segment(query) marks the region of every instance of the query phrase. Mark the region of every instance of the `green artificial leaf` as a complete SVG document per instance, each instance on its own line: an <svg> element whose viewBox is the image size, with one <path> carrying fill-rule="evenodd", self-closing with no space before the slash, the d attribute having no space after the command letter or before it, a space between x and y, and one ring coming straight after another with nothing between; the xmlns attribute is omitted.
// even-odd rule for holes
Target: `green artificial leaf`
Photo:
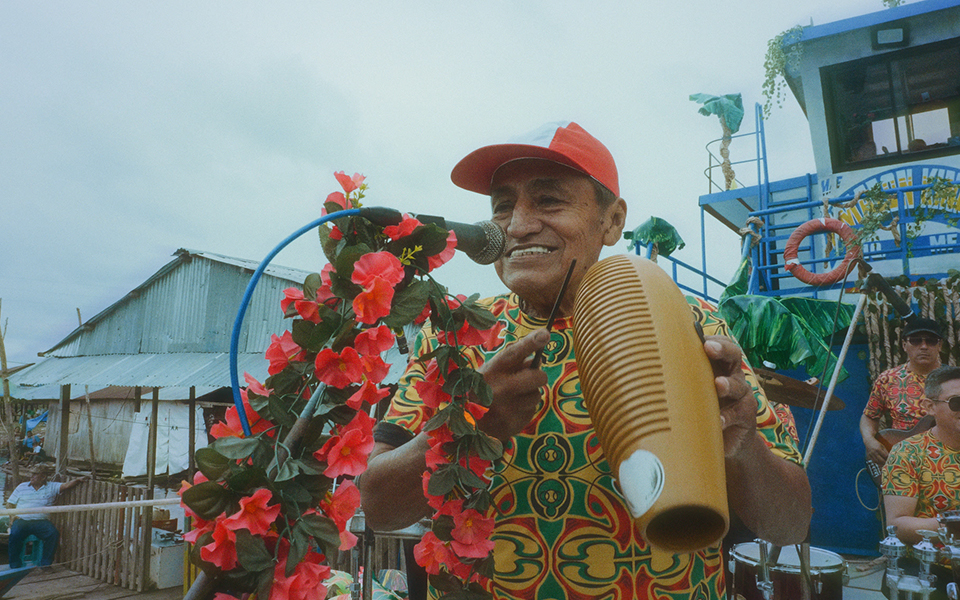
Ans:
<svg viewBox="0 0 960 600"><path fill-rule="evenodd" d="M429 294L430 284L421 280L414 280L408 286L396 293L392 302L390 315L383 318L383 324L395 328L402 327L414 321L414 319L422 313L426 305Z"/></svg>
<svg viewBox="0 0 960 600"><path fill-rule="evenodd" d="M453 413L459 411L455 411L450 407L454 405L449 404L441 409L424 424L423 430L428 432L436 429L442 425L446 424Z"/></svg>
<svg viewBox="0 0 960 600"><path fill-rule="evenodd" d="M461 486L477 489L486 489L488 484L471 470L460 465L455 465Z"/></svg>
<svg viewBox="0 0 960 600"><path fill-rule="evenodd" d="M429 575L429 584L439 591L445 594L449 594L463 590L463 583L455 576L445 571L440 571L440 573L433 575Z"/></svg>
<svg viewBox="0 0 960 600"><path fill-rule="evenodd" d="M202 519L210 521L230 509L235 500L233 494L214 481L207 481L192 486L184 491L182 495L183 502L196 514Z"/></svg>
<svg viewBox="0 0 960 600"><path fill-rule="evenodd" d="M295 527L292 532L290 541L291 543L285 568L285 576L290 577L296 569L296 567L306 554L310 547L310 538L308 533L302 528Z"/></svg>
<svg viewBox="0 0 960 600"><path fill-rule="evenodd" d="M440 515L435 518L431 529L440 541L450 541L453 539L452 532L455 527L455 524L452 516L448 515Z"/></svg>
<svg viewBox="0 0 960 600"><path fill-rule="evenodd" d="M337 257L335 264L334 262L335 271L330 273L332 280L335 274L337 278L341 283L348 282L358 290L361 289L350 281L354 268L356 262L364 255L374 251L364 243L344 247Z"/></svg>
<svg viewBox="0 0 960 600"><path fill-rule="evenodd" d="M269 420L275 424L284 427L291 427L296 420L297 416L290 410L291 406L287 396L282 396L272 395L270 399L268 410L269 410ZM300 398L297 394L294 398Z"/></svg>
<svg viewBox="0 0 960 600"><path fill-rule="evenodd" d="M257 581L256 596L258 598L269 598L274 582L274 573L270 571L264 571L259 574Z"/></svg>
<svg viewBox="0 0 960 600"><path fill-rule="evenodd" d="M737 340L752 365L761 366L765 360L773 363L780 369L794 369L803 367L810 377L821 377L825 368L831 371L837 360L823 336L809 324L804 316L796 315L777 299L761 296L746 295L727 298L720 304L719 311L729 326L731 335ZM841 369L839 380L848 376L845 370ZM823 324L819 323L818 328L822 330Z"/></svg>
<svg viewBox="0 0 960 600"><path fill-rule="evenodd" d="M744 295L748 293L752 267L750 257L747 256L742 258L737 270L731 282L725 288L721 295L720 300L721 303L731 296Z"/></svg>
<svg viewBox="0 0 960 600"><path fill-rule="evenodd" d="M457 404L450 404L444 410L450 409L450 413L447 419L447 425L455 437L471 435L475 430L473 425L467 421L462 408L458 408Z"/></svg>
<svg viewBox="0 0 960 600"><path fill-rule="evenodd" d="M651 243L656 243L658 254L666 257L671 255L676 250L681 249L685 246L685 242L674 227L666 220L656 217L651 217L632 231L624 234L625 238L631 240L630 249L638 247L644 248Z"/></svg>
<svg viewBox="0 0 960 600"><path fill-rule="evenodd" d="M239 437L228 436L219 438L209 446L225 457L232 460L242 460L249 457L260 443L260 439L256 437L239 438Z"/></svg>
<svg viewBox="0 0 960 600"><path fill-rule="evenodd" d="M217 481L229 468L232 463L224 456L210 446L198 449L195 453L195 460L198 468L209 481Z"/></svg>
<svg viewBox="0 0 960 600"><path fill-rule="evenodd" d="M463 505L463 509L474 509L484 514L489 508L492 502L490 494L487 490L480 489L474 491L465 501Z"/></svg>
<svg viewBox="0 0 960 600"><path fill-rule="evenodd" d="M497 322L497 318L484 306L477 304L478 294L474 294L457 309L462 311L467 322L476 329L483 331L492 328Z"/></svg>
<svg viewBox="0 0 960 600"><path fill-rule="evenodd" d="M278 373L267 378L264 384L266 387L272 390L271 398L288 394L297 394L303 385L303 377L293 369L287 369L282 370Z"/></svg>
<svg viewBox="0 0 960 600"><path fill-rule="evenodd" d="M493 577L495 565L495 561L491 555L478 561L474 565L474 570L483 577L490 579Z"/></svg>
<svg viewBox="0 0 960 600"><path fill-rule="evenodd" d="M335 333L339 331L344 322L343 316L324 305L319 305L319 315L321 320L319 324L304 320L295 320L292 329L292 335L294 342L302 348L311 352L320 352Z"/></svg>
<svg viewBox="0 0 960 600"><path fill-rule="evenodd" d="M225 481L229 490L246 495L268 484L268 480L265 472L262 468L254 466L250 466L233 470L226 475ZM254 465L258 465L258 461L254 460Z"/></svg>
<svg viewBox="0 0 960 600"><path fill-rule="evenodd" d="M481 460L493 461L500 459L503 454L503 445L500 440L486 434L481 431L477 431L475 435L470 436L472 449Z"/></svg>
<svg viewBox="0 0 960 600"><path fill-rule="evenodd" d="M428 491L431 496L444 496L455 488L459 479L458 474L457 465L451 464L447 464L439 467L431 476L428 485Z"/></svg>
<svg viewBox="0 0 960 600"><path fill-rule="evenodd" d="M725 122L731 133L735 133L739 130L744 114L741 94L730 94L719 96L699 93L688 96L690 100L704 105L698 110L701 115L708 116L715 115Z"/></svg>
<svg viewBox="0 0 960 600"><path fill-rule="evenodd" d="M802 318L807 327L820 337L827 339L832 338L835 333L847 330L856 307L851 304L839 303L829 300L795 297L784 297L779 300L781 304L795 316Z"/></svg>
<svg viewBox="0 0 960 600"><path fill-rule="evenodd" d="M279 465L274 461L268 468L268 472L274 472L276 469L276 474L273 479L278 483L289 480L295 477L299 474L298 463L296 459L288 458Z"/></svg>
<svg viewBox="0 0 960 600"><path fill-rule="evenodd" d="M328 518L316 513L302 515L295 525L293 530L301 529L311 536L323 550L323 553L329 555L339 547L340 543L339 530L334 522Z"/></svg>
<svg viewBox="0 0 960 600"><path fill-rule="evenodd" d="M202 560L200 553L202 547L208 545L213 542L212 531L208 531L199 535L194 544L190 544L190 552L189 554L190 562L197 565L207 565L212 566ZM204 571L208 571L205 567Z"/></svg>
<svg viewBox="0 0 960 600"><path fill-rule="evenodd" d="M483 406L489 406L492 401L492 391L481 374L477 371L471 368L460 368L452 371L446 375L443 387L443 391L455 397L467 397L473 394L477 402Z"/></svg>
<svg viewBox="0 0 960 600"><path fill-rule="evenodd" d="M251 534L247 529L237 529L235 532L235 544L237 555L237 560L244 569L250 572L257 572L269 569L272 573L275 563L272 553L268 552L262 538Z"/></svg>
<svg viewBox="0 0 960 600"><path fill-rule="evenodd" d="M305 299L309 301L316 301L317 295L317 291L322 287L323 283L320 274L316 273L310 273L305 279L302 288Z"/></svg>

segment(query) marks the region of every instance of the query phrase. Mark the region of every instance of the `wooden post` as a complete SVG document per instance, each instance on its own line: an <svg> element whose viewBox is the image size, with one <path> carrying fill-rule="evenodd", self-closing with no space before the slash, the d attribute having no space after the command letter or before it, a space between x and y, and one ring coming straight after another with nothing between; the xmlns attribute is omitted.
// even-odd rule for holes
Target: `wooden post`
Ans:
<svg viewBox="0 0 960 600"><path fill-rule="evenodd" d="M188 456L188 471L189 481L192 485L196 467L194 455L196 450L196 391L195 386L190 386L188 407L189 413L188 417L189 427Z"/></svg>
<svg viewBox="0 0 960 600"><path fill-rule="evenodd" d="M154 484L157 456L158 430L159 388L154 387L152 396L150 425L148 438L147 459L147 482L146 499L154 500ZM144 587L149 578L149 574L152 543L152 529L153 507L145 507L143 513L143 541L142 574L141 578ZM138 591L142 591L143 587L140 587Z"/></svg>
<svg viewBox="0 0 960 600"><path fill-rule="evenodd" d="M5 327L0 326L0 373L2 373L2 387L4 416L4 428L7 438L12 468L12 483L13 489L20 483L19 462L19 441L16 434L16 425L10 392L10 386L7 374L8 366L4 343L4 338L6 334ZM0 489L0 496L4 490Z"/></svg>
<svg viewBox="0 0 960 600"><path fill-rule="evenodd" d="M60 431L59 446L57 454L56 471L58 478L65 476L68 462L69 438L70 404L70 400L71 388L70 384L61 385L60 410Z"/></svg>
<svg viewBox="0 0 960 600"><path fill-rule="evenodd" d="M96 481L96 472L95 449L92 416L92 409L89 394L88 386L85 386L85 402L87 410L88 440L90 453L91 479Z"/></svg>

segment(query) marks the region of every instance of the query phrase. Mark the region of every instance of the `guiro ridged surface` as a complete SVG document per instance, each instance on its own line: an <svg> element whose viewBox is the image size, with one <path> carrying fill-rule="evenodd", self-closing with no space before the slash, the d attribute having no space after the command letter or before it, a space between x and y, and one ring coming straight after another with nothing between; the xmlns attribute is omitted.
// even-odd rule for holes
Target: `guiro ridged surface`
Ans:
<svg viewBox="0 0 960 600"><path fill-rule="evenodd" d="M728 521L723 454L718 405L712 370L695 327L693 314L678 287L658 265L637 256L619 255L602 260L588 270L576 296L574 340L583 396L602 448L643 536L653 545L672 552L691 552L716 544L726 532Z"/></svg>

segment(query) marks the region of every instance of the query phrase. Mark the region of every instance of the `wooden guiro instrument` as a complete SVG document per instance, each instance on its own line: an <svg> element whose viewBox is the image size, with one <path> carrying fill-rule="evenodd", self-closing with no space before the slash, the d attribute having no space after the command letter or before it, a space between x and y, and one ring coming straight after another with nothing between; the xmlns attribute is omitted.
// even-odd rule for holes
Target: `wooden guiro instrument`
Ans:
<svg viewBox="0 0 960 600"><path fill-rule="evenodd" d="M601 260L587 271L578 291L574 316L574 340L583 397L602 448L641 534L654 547L675 553L689 553L717 544L726 533L729 522L718 399L712 370L690 308L676 284L653 262L636 256L620 255Z"/></svg>

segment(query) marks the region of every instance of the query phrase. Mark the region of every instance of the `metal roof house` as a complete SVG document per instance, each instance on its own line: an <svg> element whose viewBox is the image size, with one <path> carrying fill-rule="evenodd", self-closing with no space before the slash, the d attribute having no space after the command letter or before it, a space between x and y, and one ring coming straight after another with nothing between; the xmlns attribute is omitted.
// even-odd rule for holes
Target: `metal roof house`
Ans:
<svg viewBox="0 0 960 600"><path fill-rule="evenodd" d="M122 429L96 441L97 462L130 463L129 450L146 436L142 421L150 416L136 417L141 400L128 394L93 393L114 386L143 389L143 398L149 406L151 396L172 406L158 418L167 423L157 435L186 427L189 418L187 402L229 386L229 340L240 301L258 263L207 252L178 249L174 259L125 296L83 324L42 355L45 359L12 377L14 399L60 401L59 407L52 405L44 450L58 457L58 468L65 464L57 449L66 444L69 458L86 462L91 455L83 404L77 401L71 417L69 400L83 400L87 392L97 404L118 403L112 408L86 409L98 416L113 415L112 428ZM265 269L248 307L240 337L238 364L240 373L248 372L262 381L266 378L268 364L263 355L273 335L290 328L290 319L284 319L279 304L284 289L302 285L308 271L272 266ZM162 456L157 456L157 471L175 473L188 457L186 444L170 444L160 437L158 447L169 446L171 454L167 466ZM140 469L125 465L124 474L137 475L145 473L146 464ZM102 432L105 424L93 424L93 430ZM198 430L205 441L202 419ZM120 444L106 443L113 437ZM66 420L66 431L59 425Z"/></svg>

